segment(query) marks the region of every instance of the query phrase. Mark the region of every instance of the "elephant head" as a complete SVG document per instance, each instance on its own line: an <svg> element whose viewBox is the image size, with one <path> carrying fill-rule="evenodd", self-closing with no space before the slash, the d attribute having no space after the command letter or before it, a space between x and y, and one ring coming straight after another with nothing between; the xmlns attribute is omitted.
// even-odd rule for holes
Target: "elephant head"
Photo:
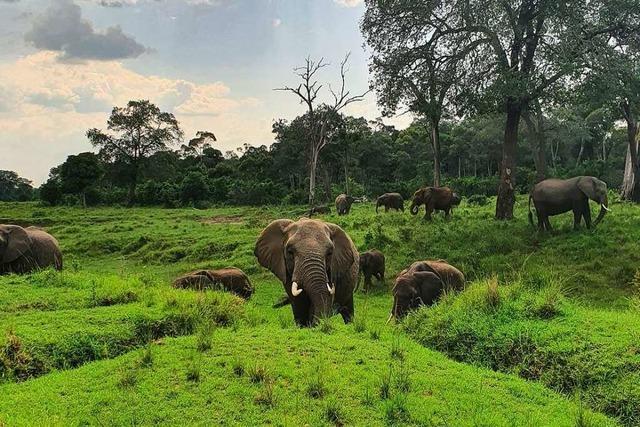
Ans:
<svg viewBox="0 0 640 427"><path fill-rule="evenodd" d="M417 190L414 194L412 199L412 203L410 209L411 215L417 215L420 206L427 203L431 196L431 188L427 187L423 188Z"/></svg>
<svg viewBox="0 0 640 427"><path fill-rule="evenodd" d="M425 263L418 263L408 269L401 272L396 281L392 291L393 295L393 305L389 321L392 317L398 319L403 318L408 312L426 304L432 304L440 295L444 288L444 283L441 276Z"/></svg>
<svg viewBox="0 0 640 427"><path fill-rule="evenodd" d="M291 301L296 321L303 325L314 325L319 318L331 315L334 297L336 292L336 278L345 276L356 260L350 239L342 229L336 225L304 218L296 222L284 219L274 221L263 230L256 244L254 253L261 265L267 268L281 280Z"/></svg>
<svg viewBox="0 0 640 427"><path fill-rule="evenodd" d="M594 222L594 226L598 224L609 210L608 207L607 184L604 182L592 176L584 176L579 179L577 183L578 189L589 199L599 204L601 208L598 216Z"/></svg>
<svg viewBox="0 0 640 427"><path fill-rule="evenodd" d="M451 203L452 206L457 206L460 204L461 200L461 198L457 193L453 192L452 194Z"/></svg>
<svg viewBox="0 0 640 427"><path fill-rule="evenodd" d="M30 251L32 243L32 241L25 229L19 226L13 225L0 225L0 264L7 264L17 260L22 256Z"/></svg>

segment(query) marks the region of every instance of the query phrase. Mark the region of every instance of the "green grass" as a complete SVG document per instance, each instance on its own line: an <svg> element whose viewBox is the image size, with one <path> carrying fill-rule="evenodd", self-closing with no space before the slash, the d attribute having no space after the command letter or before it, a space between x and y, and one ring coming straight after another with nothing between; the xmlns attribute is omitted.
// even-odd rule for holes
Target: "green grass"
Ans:
<svg viewBox="0 0 640 427"><path fill-rule="evenodd" d="M556 278L541 274L524 275L519 281L500 286L495 278L475 283L458 296L449 295L432 308L424 309L410 315L402 325L407 334L426 346L441 351L454 359L535 380L569 396L579 394L587 405L617 418L627 425L640 425L640 311L612 311L584 307L564 297Z"/></svg>
<svg viewBox="0 0 640 427"><path fill-rule="evenodd" d="M2 203L0 221L42 226L59 239L65 256L65 271L0 277L0 396L0 425L29 425L45 418L53 424L104 424L201 423L302 425L363 425L604 425L617 423L591 411L591 407L631 426L634 419L620 410L636 404L637 337L632 331L638 316L640 280L633 281L640 258L640 208L618 203L596 230L573 232L571 214L552 219L556 232L540 235L526 221L526 201L519 198L514 222L493 221L493 204L481 207L462 205L447 222L439 214L431 224L406 213L375 214L373 206L356 204L348 217L329 215L320 218L342 225L361 250L380 248L387 256L387 283L357 297L355 323L345 327L337 316L310 331L294 327L290 308L270 308L284 294L281 283L256 263L252 249L260 230L275 218L298 218L305 208L292 206L255 208L225 207L206 209L47 208L28 203ZM403 330L385 325L391 304L389 290L395 274L417 259L447 259L477 283L468 294L494 276L499 284L496 295L481 301L489 311L463 310L470 296L450 297L434 309L421 312L422 322L410 320ZM238 266L248 274L257 291L248 303L225 294L170 289L171 279L195 268L222 268ZM515 294L526 285L539 290L520 300ZM527 372L528 361L535 361L536 375ZM425 327L439 321L428 339ZM425 345L465 363L453 362ZM533 336L535 345L517 344ZM451 317L443 307L453 307Z"/></svg>
<svg viewBox="0 0 640 427"><path fill-rule="evenodd" d="M114 359L92 363L72 371L58 372L24 383L0 386L0 419L9 425L32 425L46 419L50 425L103 424L118 425L143 424L306 425L334 425L338 416L345 425L385 425L389 417L401 417L410 425L574 425L579 413L577 406L541 386L505 375L460 364L404 339L407 356L403 366L411 374L411 389L405 393L393 383L388 398L368 397L369 391L387 371L390 363L397 370L401 366L389 357L389 332L380 343L353 333L352 327L336 324L335 333L328 335L318 330L285 331L276 326L224 328L215 331L212 344L218 351L205 353L194 359L197 345L195 338L164 339L161 345L154 346L154 364L148 368L140 366L141 350ZM316 376L319 363L323 368L324 395L320 398L309 396L305 379ZM586 411L587 425L614 425L603 417ZM238 374L237 363L239 359L247 361L251 368ZM404 410L398 413L399 399L403 399Z"/></svg>

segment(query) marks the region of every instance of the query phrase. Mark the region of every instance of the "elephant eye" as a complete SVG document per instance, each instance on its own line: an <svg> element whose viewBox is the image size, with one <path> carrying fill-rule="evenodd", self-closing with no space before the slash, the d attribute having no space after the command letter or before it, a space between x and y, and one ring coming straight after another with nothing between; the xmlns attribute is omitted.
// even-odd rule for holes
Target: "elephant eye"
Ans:
<svg viewBox="0 0 640 427"><path fill-rule="evenodd" d="M292 256L294 255L294 248L292 246L288 246L286 249L287 255Z"/></svg>

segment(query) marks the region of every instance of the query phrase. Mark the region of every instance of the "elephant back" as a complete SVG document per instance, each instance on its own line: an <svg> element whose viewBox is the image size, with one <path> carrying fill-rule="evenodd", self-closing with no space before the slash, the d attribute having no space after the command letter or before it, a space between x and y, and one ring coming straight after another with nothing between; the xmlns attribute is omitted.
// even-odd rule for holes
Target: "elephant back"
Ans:
<svg viewBox="0 0 640 427"><path fill-rule="evenodd" d="M51 235L42 229L35 227L29 227L25 229L32 241L31 254L37 268L42 268L53 267L58 270L62 270L63 264L62 255L58 241Z"/></svg>

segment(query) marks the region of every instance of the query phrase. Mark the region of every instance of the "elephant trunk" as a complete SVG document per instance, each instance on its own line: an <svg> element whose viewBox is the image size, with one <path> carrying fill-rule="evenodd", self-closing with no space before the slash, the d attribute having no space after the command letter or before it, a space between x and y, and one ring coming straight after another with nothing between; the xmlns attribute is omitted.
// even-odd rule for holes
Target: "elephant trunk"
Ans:
<svg viewBox="0 0 640 427"><path fill-rule="evenodd" d="M311 303L309 320L311 325L315 325L322 318L328 317L332 314L333 298L335 291L335 286L330 281L330 274L324 260L321 257L305 259L301 265L303 273L303 287Z"/></svg>
<svg viewBox="0 0 640 427"><path fill-rule="evenodd" d="M413 201L410 208L410 211L412 215L417 215L419 211L419 208L420 204L418 204L414 201Z"/></svg>
<svg viewBox="0 0 640 427"><path fill-rule="evenodd" d="M605 195L600 204L601 208L598 216L595 220L593 224L595 226L599 224L599 223L604 217L609 210L608 207L608 200L606 196Z"/></svg>

